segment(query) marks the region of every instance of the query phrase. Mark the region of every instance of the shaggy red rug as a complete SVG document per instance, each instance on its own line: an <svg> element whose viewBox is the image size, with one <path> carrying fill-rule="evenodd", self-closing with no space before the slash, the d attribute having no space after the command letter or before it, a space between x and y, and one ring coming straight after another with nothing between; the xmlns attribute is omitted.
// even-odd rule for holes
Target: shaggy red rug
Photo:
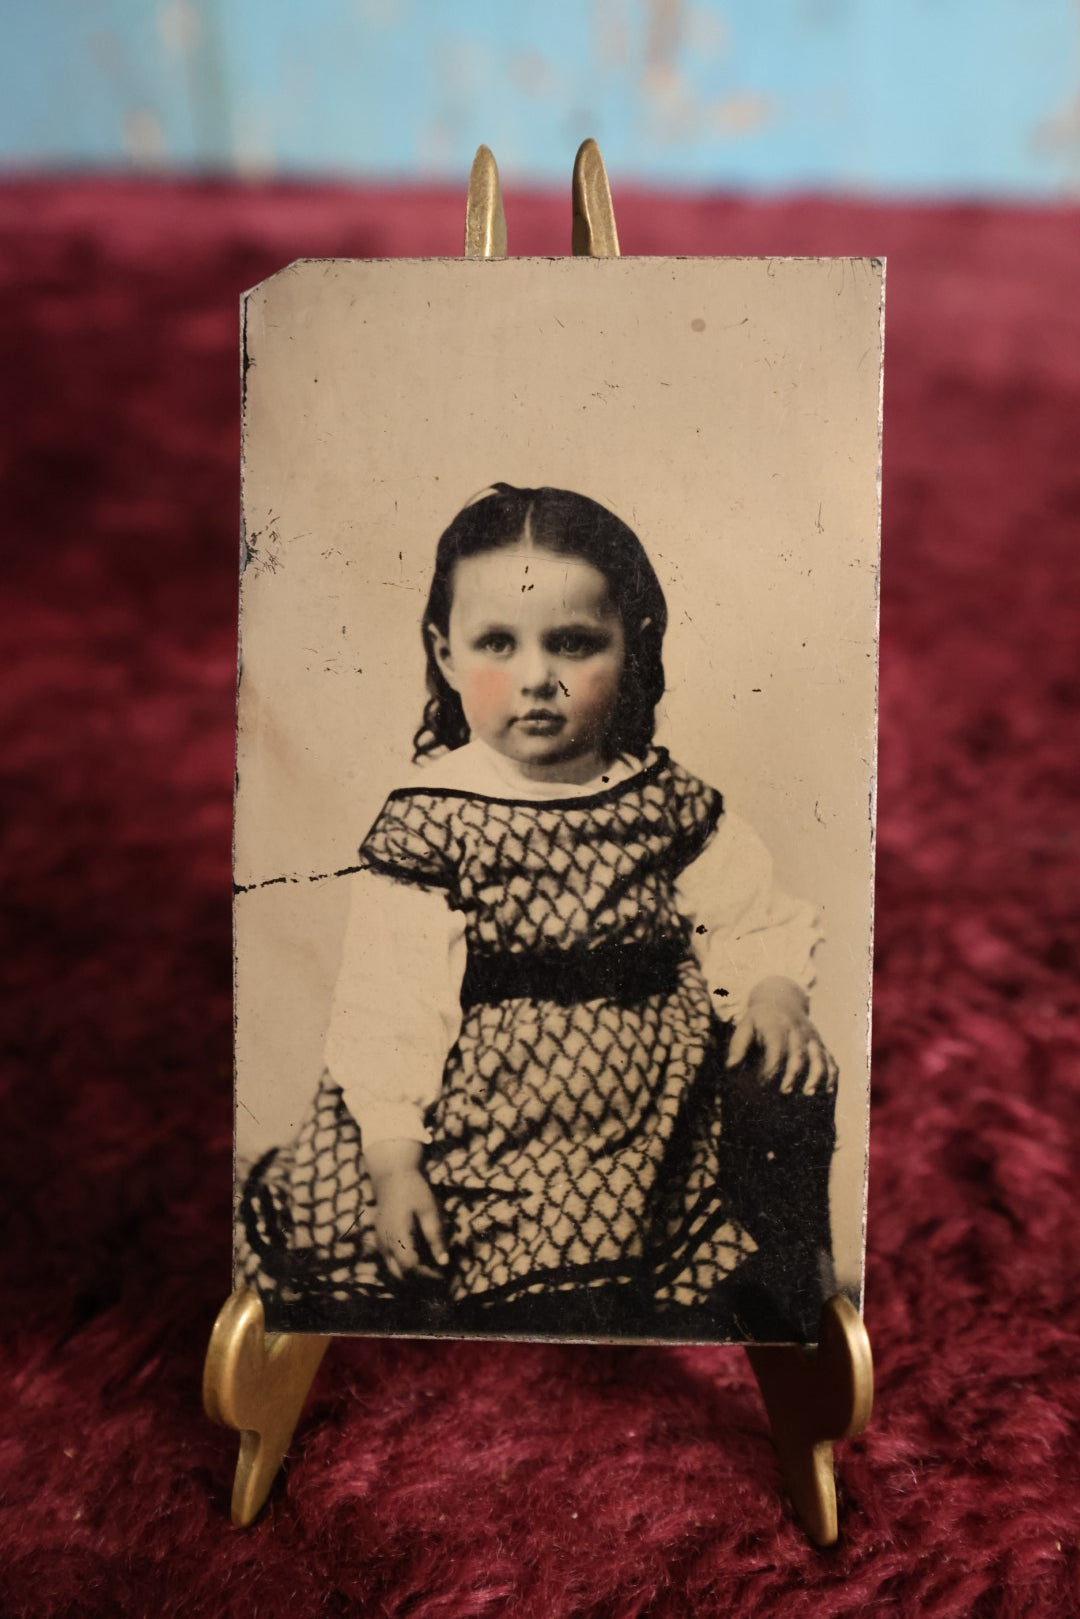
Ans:
<svg viewBox="0 0 1080 1619"><path fill-rule="evenodd" d="M5 1212L0 1447L0 1610L7 1615L407 1615L412 1619L503 1615L1063 1615L1080 1611L1076 1168L1080 553L1080 218L1074 213L652 198L615 187L625 252L889 254L878 953L867 1317L877 1356L878 1406L865 1438L840 1448L842 1542L826 1555L809 1547L784 1500L757 1395L739 1351L349 1342L333 1346L269 1510L250 1533L232 1531L226 1513L236 1439L203 1419L198 1382L207 1333L229 1286L230 1022L229 842L237 541L237 293L295 256L457 253L462 195L29 181L0 188L0 373L7 406L2 458L6 539L2 698L9 1011L0 1189ZM508 209L513 252L568 251L568 200L515 195Z"/></svg>

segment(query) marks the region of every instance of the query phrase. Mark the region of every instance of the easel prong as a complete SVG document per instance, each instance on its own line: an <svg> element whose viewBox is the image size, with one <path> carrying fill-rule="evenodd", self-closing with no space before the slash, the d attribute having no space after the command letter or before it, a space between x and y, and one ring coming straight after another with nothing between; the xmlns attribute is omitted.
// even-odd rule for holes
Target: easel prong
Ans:
<svg viewBox="0 0 1080 1619"><path fill-rule="evenodd" d="M572 252L573 256L614 257L621 255L610 188L603 160L595 140L589 138L581 144L575 159L572 187L573 216L572 231Z"/></svg>
<svg viewBox="0 0 1080 1619"><path fill-rule="evenodd" d="M507 230L498 169L493 154L486 145L481 145L476 152L469 179L467 199L464 252L466 259L504 258L507 254Z"/></svg>
<svg viewBox="0 0 1080 1619"><path fill-rule="evenodd" d="M818 1546L835 1544L838 1528L833 1453L833 1442L859 1434L869 1422L873 1398L873 1367L870 1341L861 1317L847 1298L837 1294L823 1306L817 1348L805 1349L797 1345L747 1346L747 1354L766 1407L779 1462L798 1518Z"/></svg>
<svg viewBox="0 0 1080 1619"><path fill-rule="evenodd" d="M241 1441L232 1496L231 1521L239 1527L250 1525L266 1500L289 1445L314 1378L330 1340L325 1336L266 1333L262 1302L252 1289L236 1289L219 1313L208 1346L203 1379L203 1405L210 1419L241 1432Z"/></svg>

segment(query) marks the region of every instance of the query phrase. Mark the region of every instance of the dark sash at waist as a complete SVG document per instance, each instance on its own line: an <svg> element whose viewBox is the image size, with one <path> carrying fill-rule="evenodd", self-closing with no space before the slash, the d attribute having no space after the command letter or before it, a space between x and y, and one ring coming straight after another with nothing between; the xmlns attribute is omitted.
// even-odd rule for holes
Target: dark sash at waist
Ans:
<svg viewBox="0 0 1080 1619"><path fill-rule="evenodd" d="M612 944L539 952L483 954L469 951L460 997L463 1009L515 999L554 1002L561 1005L603 999L622 1005L634 1005L655 994L670 994L677 986L680 965L689 951L685 938L676 936L648 942Z"/></svg>

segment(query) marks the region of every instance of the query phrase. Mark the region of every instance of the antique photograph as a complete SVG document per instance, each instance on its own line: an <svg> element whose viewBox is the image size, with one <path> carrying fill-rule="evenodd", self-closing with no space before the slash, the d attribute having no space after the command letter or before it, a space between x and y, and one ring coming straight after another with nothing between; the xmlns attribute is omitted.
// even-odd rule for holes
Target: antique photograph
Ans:
<svg viewBox="0 0 1080 1619"><path fill-rule="evenodd" d="M237 1278L259 1290L271 1330L711 1342L814 1342L822 1303L838 1290L860 1302L865 1192L875 724L882 267L876 260L629 260L299 264L245 299L244 521L235 839Z"/></svg>

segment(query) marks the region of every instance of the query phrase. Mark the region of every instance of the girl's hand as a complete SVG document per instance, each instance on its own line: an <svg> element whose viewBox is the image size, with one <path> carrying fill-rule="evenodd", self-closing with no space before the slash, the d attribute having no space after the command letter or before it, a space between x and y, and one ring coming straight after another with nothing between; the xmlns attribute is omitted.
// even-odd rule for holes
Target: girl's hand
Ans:
<svg viewBox="0 0 1080 1619"><path fill-rule="evenodd" d="M440 1267L448 1263L439 1210L429 1184L419 1169L396 1173L376 1185L376 1237L379 1250L391 1274L398 1280L404 1280L411 1275L441 1280L440 1272L422 1257L418 1243L418 1231Z"/></svg>
<svg viewBox="0 0 1080 1619"><path fill-rule="evenodd" d="M758 1078L763 1083L780 1078L779 1091L784 1094L798 1093L804 1095L835 1094L838 1074L837 1067L808 1015L808 999L796 983L786 978L770 978L757 985L748 998L747 1010L735 1025L726 1062L727 1067L733 1068L745 1061L753 1046L759 1054Z"/></svg>
<svg viewBox="0 0 1080 1619"><path fill-rule="evenodd" d="M445 1267L449 1263L438 1205L430 1186L419 1167L421 1148L417 1142L396 1141L375 1143L365 1154L376 1200L375 1234L378 1248L391 1275L400 1281L413 1276L442 1280L441 1272L432 1267L421 1251L421 1239L439 1267Z"/></svg>

